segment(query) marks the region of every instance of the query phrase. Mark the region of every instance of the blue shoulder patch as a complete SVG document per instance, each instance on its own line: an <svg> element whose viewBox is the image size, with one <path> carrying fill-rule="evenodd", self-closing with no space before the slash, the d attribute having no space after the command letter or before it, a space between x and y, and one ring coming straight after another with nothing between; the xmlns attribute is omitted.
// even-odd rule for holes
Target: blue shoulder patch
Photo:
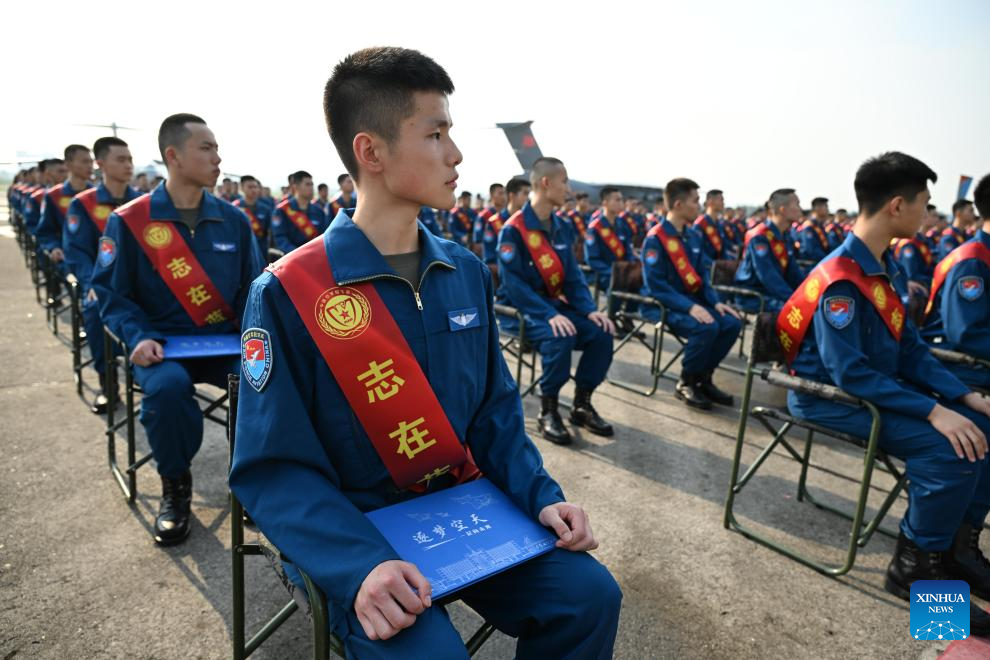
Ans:
<svg viewBox="0 0 990 660"><path fill-rule="evenodd" d="M761 241L754 241L753 245L755 250L756 254L762 257L766 255L769 251L769 245Z"/></svg>
<svg viewBox="0 0 990 660"><path fill-rule="evenodd" d="M909 257L913 256L914 252L914 247L911 245L907 245L902 248L901 255L903 257Z"/></svg>
<svg viewBox="0 0 990 660"><path fill-rule="evenodd" d="M649 249L644 252L644 260L647 265L652 265L656 264L659 260L659 251L655 249Z"/></svg>
<svg viewBox="0 0 990 660"><path fill-rule="evenodd" d="M968 276L960 279L958 283L958 292L963 299L969 301L974 301L980 298L984 291L984 282L982 277L976 276Z"/></svg>
<svg viewBox="0 0 990 660"><path fill-rule="evenodd" d="M277 212L273 212L271 222L272 226L280 226L282 222L281 215Z"/></svg>
<svg viewBox="0 0 990 660"><path fill-rule="evenodd" d="M843 329L849 325L853 319L855 302L854 299L843 296L833 296L826 299L823 304L824 308L825 317L828 323L839 330Z"/></svg>
<svg viewBox="0 0 990 660"><path fill-rule="evenodd" d="M514 259L516 255L516 247L512 242L506 241L498 247L499 256L503 262L508 263Z"/></svg>
<svg viewBox="0 0 990 660"><path fill-rule="evenodd" d="M117 247L115 241L111 238L107 236L100 237L98 248L98 256L97 258L99 265L105 268L110 266L114 261L117 255Z"/></svg>
<svg viewBox="0 0 990 660"><path fill-rule="evenodd" d="M68 214L66 220L66 227L70 233L76 233L78 230L80 224L80 220L77 214Z"/></svg>
<svg viewBox="0 0 990 660"><path fill-rule="evenodd" d="M245 379L256 391L261 392L271 374L272 364L272 354L270 336L266 330L259 328L249 328L242 333L241 344L242 369Z"/></svg>
<svg viewBox="0 0 990 660"><path fill-rule="evenodd" d="M590 231L586 233L585 243L589 246L593 246L595 243L595 239L593 233Z"/></svg>

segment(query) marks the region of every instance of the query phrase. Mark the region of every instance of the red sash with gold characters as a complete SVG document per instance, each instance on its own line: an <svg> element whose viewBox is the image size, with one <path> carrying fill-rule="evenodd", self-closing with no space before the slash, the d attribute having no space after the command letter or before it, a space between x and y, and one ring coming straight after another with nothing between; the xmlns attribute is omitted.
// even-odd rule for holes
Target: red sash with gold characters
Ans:
<svg viewBox="0 0 990 660"><path fill-rule="evenodd" d="M146 194L119 208L118 214L142 248L153 267L196 325L201 327L235 319L235 314L196 257L190 247L172 223L155 221L150 218L151 195Z"/></svg>
<svg viewBox="0 0 990 660"><path fill-rule="evenodd" d="M457 221L464 232L470 232L472 228L471 225L471 220L467 213L460 207L456 207L450 211L451 218Z"/></svg>
<svg viewBox="0 0 990 660"><path fill-rule="evenodd" d="M789 261L789 257L784 242L776 238L775 234L771 231L769 225L762 223L747 232L745 238L744 247L747 247L752 239L757 236L765 236L769 242L773 253L777 259L782 270L786 271Z"/></svg>
<svg viewBox="0 0 990 660"><path fill-rule="evenodd" d="M317 235L317 229L313 225L306 213L293 209L289 200L285 200L276 207L283 211L286 216L303 234L306 239L311 239Z"/></svg>
<svg viewBox="0 0 990 660"><path fill-rule="evenodd" d="M722 239L715 224L706 215L701 215L694 221L694 226L700 229L706 238L715 250L717 254L722 255L723 244Z"/></svg>
<svg viewBox="0 0 990 660"><path fill-rule="evenodd" d="M583 240L585 238L587 227L583 215L575 209L568 212L567 215L574 225L577 230L579 238Z"/></svg>
<svg viewBox="0 0 990 660"><path fill-rule="evenodd" d="M805 229L810 228L813 230L817 237L823 250L828 250L828 239L823 229L816 223L808 219L799 229L802 233Z"/></svg>
<svg viewBox="0 0 990 660"><path fill-rule="evenodd" d="M101 234L105 231L107 220L112 210L111 205L98 202L97 189L94 187L80 193L75 197L83 206L91 220L93 221Z"/></svg>
<svg viewBox="0 0 990 660"><path fill-rule="evenodd" d="M618 215L617 222L624 222L630 231L630 236L634 238L638 233L638 227L632 214L627 212L623 212Z"/></svg>
<svg viewBox="0 0 990 660"><path fill-rule="evenodd" d="M655 236L662 244L683 284L689 293L694 294L701 288L702 280L689 261L682 242L679 237L671 236L665 232L658 223L649 231L648 236Z"/></svg>
<svg viewBox="0 0 990 660"><path fill-rule="evenodd" d="M560 296L565 276L563 266L557 253L541 231L530 231L525 224L523 211L519 210L504 224L514 227L519 233L552 299Z"/></svg>
<svg viewBox="0 0 990 660"><path fill-rule="evenodd" d="M949 271L956 265L963 261L971 259L978 259L990 268L990 249L981 241L972 241L963 244L956 248L939 263L935 270L929 298L925 312L926 316L931 313L938 292L944 283Z"/></svg>
<svg viewBox="0 0 990 660"><path fill-rule="evenodd" d="M65 184L64 182L53 187L46 192L57 210L57 214L63 219L73 197L65 192Z"/></svg>
<svg viewBox="0 0 990 660"><path fill-rule="evenodd" d="M246 214L249 220L251 228L257 238L264 238L265 234L264 226L262 224L257 218L252 210L247 205L243 203L241 199L236 199L232 204Z"/></svg>
<svg viewBox="0 0 990 660"><path fill-rule="evenodd" d="M486 221L490 224L496 235L500 232L504 224L504 222L499 211L490 216Z"/></svg>
<svg viewBox="0 0 990 660"><path fill-rule="evenodd" d="M896 341L900 342L904 321L904 308L898 295L887 279L881 276L866 276L856 261L847 257L835 257L817 265L785 304L778 315L776 325L778 337L785 352L788 365L794 360L809 327L821 296L828 286L839 281L850 281L871 302Z"/></svg>
<svg viewBox="0 0 990 660"><path fill-rule="evenodd" d="M600 216L589 225L589 229L599 235L617 260L624 260L626 253L625 248L615 231L607 227L603 226Z"/></svg>
<svg viewBox="0 0 990 660"><path fill-rule="evenodd" d="M899 258L904 248L909 245L913 245L922 257L925 265L932 266L933 256L929 247L925 242L915 237L911 238L893 239L891 244L895 258Z"/></svg>
<svg viewBox="0 0 990 660"><path fill-rule="evenodd" d="M424 490L431 480L449 472L461 482L476 478L481 475L467 449L461 444L431 386L397 324L371 282L339 287L334 279L323 241L311 241L267 267L280 281L333 375L396 485L416 491Z"/></svg>

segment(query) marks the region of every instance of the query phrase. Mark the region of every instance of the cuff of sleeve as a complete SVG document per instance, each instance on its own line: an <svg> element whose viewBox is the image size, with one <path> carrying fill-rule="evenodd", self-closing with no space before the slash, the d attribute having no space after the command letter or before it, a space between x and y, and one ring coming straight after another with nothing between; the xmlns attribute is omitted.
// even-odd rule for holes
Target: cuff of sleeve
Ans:
<svg viewBox="0 0 990 660"><path fill-rule="evenodd" d="M356 570L344 593L344 600L342 604L343 609L347 611L353 611L355 599L364 581L367 577L377 566L386 561L401 560L399 556L393 552L388 552L384 551L365 562L360 569ZM326 590L324 586L325 593L331 593Z"/></svg>

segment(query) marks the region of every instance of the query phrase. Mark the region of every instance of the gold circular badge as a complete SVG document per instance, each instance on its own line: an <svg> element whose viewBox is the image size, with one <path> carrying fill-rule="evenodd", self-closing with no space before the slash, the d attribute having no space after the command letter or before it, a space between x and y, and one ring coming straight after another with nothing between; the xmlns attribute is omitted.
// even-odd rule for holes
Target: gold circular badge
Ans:
<svg viewBox="0 0 990 660"><path fill-rule="evenodd" d="M540 247L542 240L540 234L534 232L529 234L528 241L529 245L534 249Z"/></svg>
<svg viewBox="0 0 990 660"><path fill-rule="evenodd" d="M327 290L320 295L316 302L315 311L316 318L322 330L330 336L340 339L353 339L363 333L370 323L371 317L370 305L367 299L361 292L349 287L337 287Z"/></svg>
<svg viewBox="0 0 990 660"><path fill-rule="evenodd" d="M887 296L884 287L881 283L876 283L873 288L873 294L876 305L881 310L885 309L887 304Z"/></svg>
<svg viewBox="0 0 990 660"><path fill-rule="evenodd" d="M71 203L71 198L67 196L60 198L59 204L62 209L68 209Z"/></svg>
<svg viewBox="0 0 990 660"><path fill-rule="evenodd" d="M611 234L611 230L607 228L602 228L600 231L602 237L605 238L607 237Z"/></svg>
<svg viewBox="0 0 990 660"><path fill-rule="evenodd" d="M152 222L144 229L143 234L146 243L151 247L157 249L161 249L168 246L172 240L172 230L167 224L158 222Z"/></svg>
<svg viewBox="0 0 990 660"><path fill-rule="evenodd" d="M679 248L679 244L677 243L676 239L669 239L666 246L668 252L677 252Z"/></svg>
<svg viewBox="0 0 990 660"><path fill-rule="evenodd" d="M810 302L816 302L819 296L821 284L819 279L816 277L812 277L808 282L805 291L806 298Z"/></svg>
<svg viewBox="0 0 990 660"><path fill-rule="evenodd" d="M94 209L95 218L101 220L105 220L110 214L111 210L108 205L97 205Z"/></svg>

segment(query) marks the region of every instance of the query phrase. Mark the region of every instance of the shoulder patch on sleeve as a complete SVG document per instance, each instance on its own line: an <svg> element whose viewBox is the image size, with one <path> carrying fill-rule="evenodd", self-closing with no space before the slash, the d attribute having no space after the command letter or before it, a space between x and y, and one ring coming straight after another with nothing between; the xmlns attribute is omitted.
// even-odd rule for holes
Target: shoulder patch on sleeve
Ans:
<svg viewBox="0 0 990 660"><path fill-rule="evenodd" d="M914 252L914 247L911 245L907 245L902 248L901 255L903 257L909 257L913 256Z"/></svg>
<svg viewBox="0 0 990 660"><path fill-rule="evenodd" d="M511 262L516 256L516 247L511 241L507 241L498 246L499 258L504 262L507 263Z"/></svg>
<svg viewBox="0 0 990 660"><path fill-rule="evenodd" d="M656 249L649 249L644 252L644 260L647 265L652 265L656 264L659 260L659 251Z"/></svg>
<svg viewBox="0 0 990 660"><path fill-rule="evenodd" d="M66 220L66 226L67 230L71 233L77 233L80 223L79 215L74 214L68 214Z"/></svg>
<svg viewBox="0 0 990 660"><path fill-rule="evenodd" d="M769 245L762 241L753 240L753 246L754 250L758 256L766 256L769 251Z"/></svg>
<svg viewBox="0 0 990 660"><path fill-rule="evenodd" d="M115 241L110 236L104 236L100 238L98 249L98 256L97 258L99 265L105 268L110 266L114 261L117 255L117 247Z"/></svg>
<svg viewBox="0 0 990 660"><path fill-rule="evenodd" d="M854 316L855 300L845 296L832 296L824 300L823 309L825 316L827 322L835 328L839 330L843 329L850 324Z"/></svg>
<svg viewBox="0 0 990 660"><path fill-rule="evenodd" d="M978 276L967 276L960 279L957 286L959 294L964 300L970 301L974 301L980 298L984 291L984 282L982 277Z"/></svg>
<svg viewBox="0 0 990 660"><path fill-rule="evenodd" d="M242 359L242 368L245 379L256 391L261 392L268 380L272 369L272 355L270 335L266 330L259 328L249 328L243 332L242 337L241 355Z"/></svg>

